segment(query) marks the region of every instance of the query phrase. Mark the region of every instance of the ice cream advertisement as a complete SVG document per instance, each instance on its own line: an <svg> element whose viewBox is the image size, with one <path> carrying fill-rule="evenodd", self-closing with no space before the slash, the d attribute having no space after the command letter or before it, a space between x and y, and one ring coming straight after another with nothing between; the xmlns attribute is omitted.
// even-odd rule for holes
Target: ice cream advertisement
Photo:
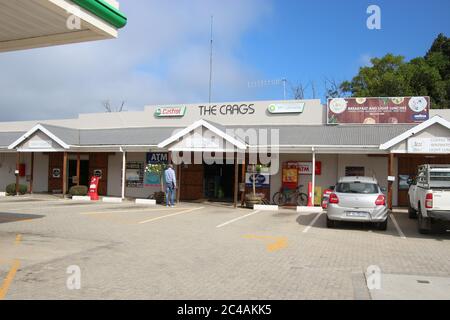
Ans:
<svg viewBox="0 0 450 320"><path fill-rule="evenodd" d="M401 124L420 123L429 119L430 97L390 97L388 98L339 98L329 99L327 106L328 124Z"/></svg>

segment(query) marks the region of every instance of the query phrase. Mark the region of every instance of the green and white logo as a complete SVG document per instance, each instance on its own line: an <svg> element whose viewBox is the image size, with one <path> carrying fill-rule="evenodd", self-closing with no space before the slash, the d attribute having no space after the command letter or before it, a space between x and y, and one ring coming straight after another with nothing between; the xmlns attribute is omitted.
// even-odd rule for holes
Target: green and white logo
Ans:
<svg viewBox="0 0 450 320"><path fill-rule="evenodd" d="M305 103L303 102L299 102L299 103L279 104L273 104L269 105L268 109L269 113L273 114L277 114L298 113L303 113L305 105Z"/></svg>

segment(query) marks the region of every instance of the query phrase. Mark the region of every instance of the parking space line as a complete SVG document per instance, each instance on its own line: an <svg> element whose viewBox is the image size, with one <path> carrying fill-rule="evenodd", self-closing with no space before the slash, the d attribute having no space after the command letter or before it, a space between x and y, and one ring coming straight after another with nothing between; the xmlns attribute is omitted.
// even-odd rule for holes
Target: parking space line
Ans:
<svg viewBox="0 0 450 320"><path fill-rule="evenodd" d="M257 211L253 211L253 212L243 216L230 220L215 227L217 228L221 228L225 226L235 222L243 219L256 214L260 212L260 210L255 210Z"/></svg>
<svg viewBox="0 0 450 320"><path fill-rule="evenodd" d="M394 215L391 212L390 217L392 221L393 221L394 225L397 230L397 232L398 232L401 239L407 239L405 235L401 229Z"/></svg>
<svg viewBox="0 0 450 320"><path fill-rule="evenodd" d="M134 209L122 210L114 210L116 209L108 210L111 208L106 208L102 211L83 212L79 214L82 215L89 215L102 214L121 213L139 213L143 212L143 213L147 212L156 211L170 211L170 209L162 208L151 208L153 209L145 208Z"/></svg>
<svg viewBox="0 0 450 320"><path fill-rule="evenodd" d="M307 233L317 221L323 213L318 213L317 215L311 222L303 231L303 233Z"/></svg>
<svg viewBox="0 0 450 320"><path fill-rule="evenodd" d="M144 224L167 218L179 215L188 213L199 210L204 209L204 207L196 207L198 208L194 208L186 210L185 210L171 214L166 215L139 222L139 224Z"/></svg>

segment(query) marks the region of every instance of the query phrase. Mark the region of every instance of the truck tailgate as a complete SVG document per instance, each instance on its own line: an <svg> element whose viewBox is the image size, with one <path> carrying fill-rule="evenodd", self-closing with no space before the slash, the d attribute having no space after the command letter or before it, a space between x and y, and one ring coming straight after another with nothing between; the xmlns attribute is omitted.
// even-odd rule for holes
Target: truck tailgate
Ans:
<svg viewBox="0 0 450 320"><path fill-rule="evenodd" d="M450 212L450 190L433 190L433 210L449 210Z"/></svg>

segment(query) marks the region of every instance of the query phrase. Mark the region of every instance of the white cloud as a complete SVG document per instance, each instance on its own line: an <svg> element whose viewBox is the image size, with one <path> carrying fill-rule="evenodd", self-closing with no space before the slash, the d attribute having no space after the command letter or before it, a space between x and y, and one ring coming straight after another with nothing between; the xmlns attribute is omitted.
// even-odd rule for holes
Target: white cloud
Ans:
<svg viewBox="0 0 450 320"><path fill-rule="evenodd" d="M48 118L75 117L78 113L102 111L101 100L110 99L116 105L125 99L129 109L141 109L145 104L205 101L208 97L209 59L209 26L211 13L215 18L214 84L213 95L215 100L232 99L244 91L248 80L254 78L258 71L244 65L236 58L235 53L240 47L242 36L271 12L270 1L251 0L241 1L235 0L219 1L195 0L191 1L121 0L121 9L128 15L129 23L120 33L120 39L0 54L0 120L44 119Z"/></svg>

